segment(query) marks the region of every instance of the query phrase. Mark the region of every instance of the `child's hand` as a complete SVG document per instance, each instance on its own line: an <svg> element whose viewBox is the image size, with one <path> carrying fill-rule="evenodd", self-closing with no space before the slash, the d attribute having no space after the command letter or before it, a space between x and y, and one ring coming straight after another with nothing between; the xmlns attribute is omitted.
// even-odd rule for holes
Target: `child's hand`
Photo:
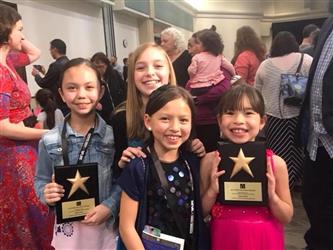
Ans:
<svg viewBox="0 0 333 250"><path fill-rule="evenodd" d="M110 217L111 213L110 209L104 205L102 204L101 204L91 209L85 217L83 221L80 221L83 223L89 225L98 225L102 223L108 219Z"/></svg>
<svg viewBox="0 0 333 250"><path fill-rule="evenodd" d="M64 190L63 186L60 185L56 183L55 184L54 175L52 175L52 182L45 185L44 190L44 198L47 204L51 206L54 206L56 202L60 200L64 195L65 190Z"/></svg>
<svg viewBox="0 0 333 250"><path fill-rule="evenodd" d="M221 160L221 159L218 152L216 150L214 153L214 156L211 163L212 165L210 180L210 185L208 191L212 196L217 196L219 192L219 177L223 175L225 172L225 170L218 171L218 167Z"/></svg>
<svg viewBox="0 0 333 250"><path fill-rule="evenodd" d="M141 157L146 158L146 154L143 152L141 147L128 147L127 149L123 151L122 155L118 163L118 166L122 168L133 159L136 157Z"/></svg>
<svg viewBox="0 0 333 250"><path fill-rule="evenodd" d="M191 144L191 151L199 157L201 157L205 156L206 153L205 150L203 143L197 138L193 140Z"/></svg>
<svg viewBox="0 0 333 250"><path fill-rule="evenodd" d="M214 151L207 154L202 158L200 166L200 185L202 201L203 214L205 218L210 212L213 206L216 201L217 196L219 192L219 177L225 173L224 169L223 171L218 171L218 167L221 159L218 152Z"/></svg>
<svg viewBox="0 0 333 250"><path fill-rule="evenodd" d="M268 196L270 200L274 200L276 197L276 181L275 176L273 172L271 162L271 158L267 158L267 170L266 175L268 179Z"/></svg>

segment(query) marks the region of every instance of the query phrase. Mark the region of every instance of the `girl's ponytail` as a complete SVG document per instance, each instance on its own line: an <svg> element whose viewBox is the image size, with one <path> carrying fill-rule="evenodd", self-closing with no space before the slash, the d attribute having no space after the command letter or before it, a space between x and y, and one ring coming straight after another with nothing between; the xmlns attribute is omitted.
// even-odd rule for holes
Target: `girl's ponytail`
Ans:
<svg viewBox="0 0 333 250"><path fill-rule="evenodd" d="M53 97L52 95L52 97L46 100L46 104L44 110L46 114L46 124L49 129L53 128L55 125L55 111L57 108L56 102L55 101Z"/></svg>
<svg viewBox="0 0 333 250"><path fill-rule="evenodd" d="M53 96L51 91L47 89L40 89L36 94L36 99L39 104L43 109L43 110L46 114L46 119L44 123L47 127L47 128L52 129L55 125L55 112L57 108L57 105L55 100Z"/></svg>

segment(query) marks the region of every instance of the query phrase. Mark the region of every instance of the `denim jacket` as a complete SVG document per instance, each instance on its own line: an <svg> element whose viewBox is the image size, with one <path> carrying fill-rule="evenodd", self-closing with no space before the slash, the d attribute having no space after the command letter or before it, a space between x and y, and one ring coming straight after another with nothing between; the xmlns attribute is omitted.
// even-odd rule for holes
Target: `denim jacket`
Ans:
<svg viewBox="0 0 333 250"><path fill-rule="evenodd" d="M104 120L97 114L97 126L94 131L91 141L83 161L83 163L89 163L98 162L99 196L100 202L111 210L111 216L108 222L113 223L118 214L121 190L119 186L115 184L112 184L112 165L115 151L114 148L114 138L112 128L106 124ZM64 123L47 132L42 138L39 143L39 149L34 186L38 197L42 203L47 204L44 198L43 192L46 184L51 182L52 175L54 172L54 166L59 166L64 165L61 142L61 134ZM66 135L68 143L68 150L69 164L74 165L77 163L78 157L85 137L73 131L68 122L66 123L67 129Z"/></svg>

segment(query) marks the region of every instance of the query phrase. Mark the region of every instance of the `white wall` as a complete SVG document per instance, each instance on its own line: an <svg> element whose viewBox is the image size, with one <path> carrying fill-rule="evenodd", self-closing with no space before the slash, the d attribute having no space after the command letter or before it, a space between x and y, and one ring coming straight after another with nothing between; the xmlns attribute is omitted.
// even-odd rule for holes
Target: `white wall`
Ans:
<svg viewBox="0 0 333 250"><path fill-rule="evenodd" d="M95 52L100 51L105 52L105 46L102 14L101 7L98 5L76 0L66 1L45 1L11 0L11 2L17 3L18 11L22 17L24 28L24 34L29 40L42 50L42 54L40 58L35 64L43 64L47 70L48 65L54 61L49 54L49 43L52 39L57 38L63 39L67 45L67 54L70 59L76 57L91 57ZM29 88L33 96L39 88L31 75L32 65L26 67Z"/></svg>
<svg viewBox="0 0 333 250"><path fill-rule="evenodd" d="M129 53L133 52L137 47L139 44L139 33L138 22L136 18L129 15L121 14L120 12L114 11L114 29L116 45L116 52L119 64L123 66L123 61L122 63L123 58L128 57ZM127 39L127 45L126 49L123 45L123 41Z"/></svg>

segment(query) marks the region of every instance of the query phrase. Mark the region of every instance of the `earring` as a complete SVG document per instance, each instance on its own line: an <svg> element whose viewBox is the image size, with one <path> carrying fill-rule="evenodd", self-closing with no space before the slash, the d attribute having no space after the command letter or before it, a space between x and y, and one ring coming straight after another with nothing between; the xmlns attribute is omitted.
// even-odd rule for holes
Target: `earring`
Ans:
<svg viewBox="0 0 333 250"><path fill-rule="evenodd" d="M150 131L152 130L151 127L147 127L147 130Z"/></svg>

